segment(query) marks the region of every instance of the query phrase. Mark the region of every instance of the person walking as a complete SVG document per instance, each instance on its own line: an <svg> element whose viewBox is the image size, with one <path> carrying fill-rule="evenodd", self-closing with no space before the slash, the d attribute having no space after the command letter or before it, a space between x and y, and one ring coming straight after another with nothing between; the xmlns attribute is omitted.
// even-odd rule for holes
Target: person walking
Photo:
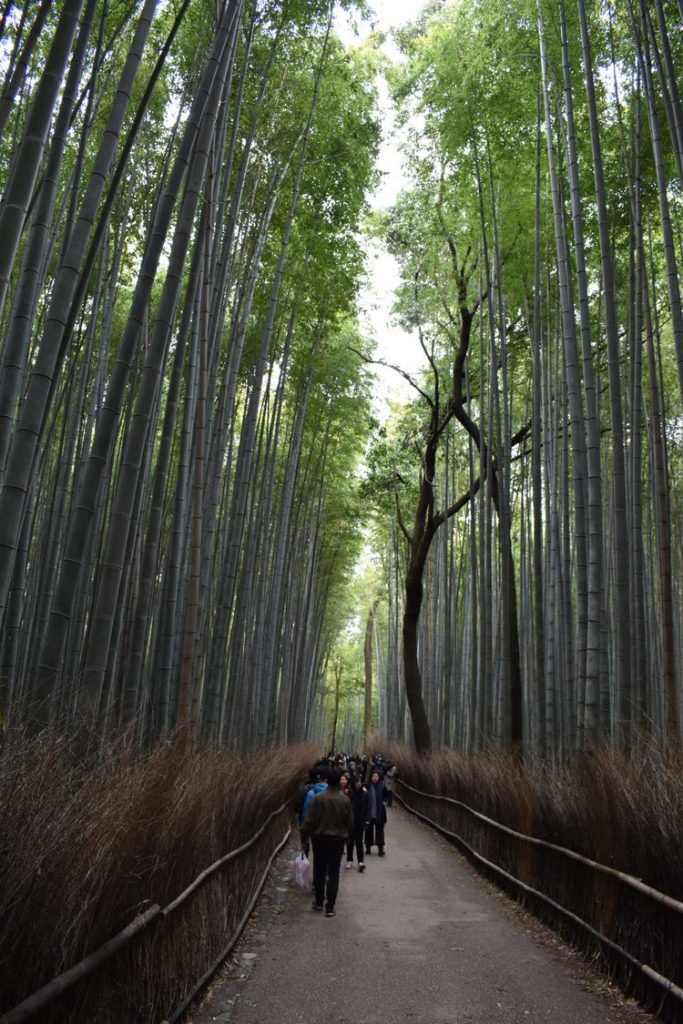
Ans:
<svg viewBox="0 0 683 1024"><path fill-rule="evenodd" d="M349 798L339 790L341 773L332 768L328 773L326 789L313 796L306 811L301 831L302 850L310 835L313 853L314 910L320 911L324 909L327 917L335 917L335 904L338 891L340 870L345 844L352 834L354 826L352 807Z"/></svg>
<svg viewBox="0 0 683 1024"><path fill-rule="evenodd" d="M363 840L367 817L368 795L361 778L356 776L352 780L348 792L348 796L352 805L354 825L352 834L347 843L347 856L346 869L353 869L353 852L355 847L358 864L358 871L362 873L365 869L363 854Z"/></svg>
<svg viewBox="0 0 683 1024"><path fill-rule="evenodd" d="M328 769L317 766L310 774L313 780L306 784L304 790L300 792L299 810L298 811L302 852L308 857L310 850L310 845L308 840L304 840L302 831L303 821L308 807L314 795L327 788L326 776Z"/></svg>
<svg viewBox="0 0 683 1024"><path fill-rule="evenodd" d="M367 787L368 798L367 821L365 832L365 851L370 855L372 845L376 844L378 848L378 853L381 858L385 855L384 847L385 843L384 834L384 826L386 822L386 811L385 806L386 798L383 782L379 771L374 770L371 774L369 783Z"/></svg>
<svg viewBox="0 0 683 1024"><path fill-rule="evenodd" d="M392 763L388 765L383 777L386 797L386 806L391 809L393 802L393 795L396 778L398 774L398 770L396 765Z"/></svg>

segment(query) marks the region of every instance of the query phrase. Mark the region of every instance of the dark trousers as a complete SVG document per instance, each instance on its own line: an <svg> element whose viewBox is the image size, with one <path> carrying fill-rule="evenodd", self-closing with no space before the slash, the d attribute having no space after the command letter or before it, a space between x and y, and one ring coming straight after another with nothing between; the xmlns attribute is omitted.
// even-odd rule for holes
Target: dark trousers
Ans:
<svg viewBox="0 0 683 1024"><path fill-rule="evenodd" d="M384 847L384 823L379 821L370 821L366 827L365 832L365 847L369 850L372 845L376 844L381 852Z"/></svg>
<svg viewBox="0 0 683 1024"><path fill-rule="evenodd" d="M353 852L355 847L357 862L362 863L364 859L363 854L363 829L354 833L351 839L349 839L346 845L347 861L353 861Z"/></svg>
<svg viewBox="0 0 683 1024"><path fill-rule="evenodd" d="M338 890L341 861L344 850L344 840L313 836L312 840L313 854L313 874L315 901L318 905L322 905L325 900L325 883L327 877L326 910L334 909Z"/></svg>

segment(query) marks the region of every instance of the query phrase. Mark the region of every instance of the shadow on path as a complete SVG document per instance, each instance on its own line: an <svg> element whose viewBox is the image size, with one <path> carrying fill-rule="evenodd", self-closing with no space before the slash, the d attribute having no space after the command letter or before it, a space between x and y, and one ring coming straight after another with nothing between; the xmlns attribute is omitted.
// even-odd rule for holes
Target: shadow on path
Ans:
<svg viewBox="0 0 683 1024"><path fill-rule="evenodd" d="M292 843L277 866L270 891L236 954L193 1019L194 1024L488 1024L638 1024L655 1020L596 977L556 940L529 916L477 875L451 845L395 805L388 813L386 858L367 856L365 874L343 868L335 918L329 919L311 910L311 894L292 885L290 866L298 847Z"/></svg>

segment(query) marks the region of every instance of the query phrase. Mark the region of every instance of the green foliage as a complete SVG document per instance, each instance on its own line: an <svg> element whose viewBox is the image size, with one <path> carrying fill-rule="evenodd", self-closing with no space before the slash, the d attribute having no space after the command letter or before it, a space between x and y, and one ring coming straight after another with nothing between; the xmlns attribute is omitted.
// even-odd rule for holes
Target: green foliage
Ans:
<svg viewBox="0 0 683 1024"><path fill-rule="evenodd" d="M330 640L334 639L353 613L352 597L349 592L349 585L363 542L362 528L366 515L359 484L358 470L372 423L370 408L371 398L369 375L350 346L359 344L357 331L349 324L342 324L325 338L314 358L313 387L309 404L304 445L311 463L324 472L324 490L320 498L322 555L321 571L329 582L329 601L326 618L326 629Z"/></svg>
<svg viewBox="0 0 683 1024"><path fill-rule="evenodd" d="M125 114L110 176L130 132L138 132L108 209L104 204L113 180L106 180L95 222L104 225L91 271L82 279L74 326L62 347L64 358L47 404L50 428L37 457L47 505L64 508L82 484L92 438L106 435L111 457L99 460L101 507L92 516L93 552L107 552L125 541L126 525L117 533L108 516L115 501L138 495L131 532L139 556L126 566L132 585L121 595L120 624L134 622L138 588L154 580L141 636L142 658L162 658L158 637L183 629L189 564L204 563L196 663L208 671L223 567L233 564L235 600L253 600L265 572L282 563L287 541L308 560L315 605L294 657L315 661L310 679L319 679L330 644L348 618L348 583L361 547L364 512L356 478L371 423L369 377L350 347L365 347L355 327L357 293L365 269L359 231L373 185L380 130L375 108L377 53L371 44L346 52L330 30L333 6L325 0L245 3L233 63L222 65L226 92L203 125L214 132L204 174L203 148L177 162L181 140L196 123L187 119L213 45L220 4L192 0L160 72L138 129L134 128L148 84L179 8L177 4L159 4ZM38 352L46 314L62 263L64 248L92 171L139 14L139 4L112 0L98 5L85 56L80 96L69 130L40 275L30 343ZM0 150L0 167L5 170L31 101L61 5L54 4L30 67L27 82ZM284 617L297 615L298 588L310 579L303 571L254 638L278 666L286 643ZM192 541L186 528L192 458L197 458L200 425L204 435L206 519ZM154 280L139 274L158 208L168 195L174 203ZM40 508L32 540L61 581L61 538L42 533L47 516ZM95 607L103 594L102 567L94 558L83 570L83 603ZM224 660L236 677L246 638L234 636L238 614L225 623ZM235 513L237 482L266 516L243 530ZM130 448L131 422L147 433L149 451L122 469L122 455ZM128 647L116 644L122 662L102 684L110 700L127 671ZM173 240L188 245L176 293L168 262ZM130 417L138 397L157 373L156 394L140 418ZM197 202L193 224L177 223L184 194ZM88 627L70 654L74 664L88 657ZM292 473L299 491L277 527ZM294 459L293 431L300 426L299 409L305 410L301 451ZM12 4L3 54L12 43L18 7ZM186 357L178 382L170 374L178 350ZM170 192L170 168L182 169L186 177ZM187 191L189 166L204 179ZM138 348L122 358L119 349L123 337ZM121 471L136 477L134 488L121 487ZM167 666L172 701L178 666ZM366 4L342 4L365 17ZM195 404L200 376L206 403ZM27 652L32 641L22 632L18 645ZM30 365L29 345L17 358ZM258 400L256 423L246 413ZM244 440L244 470L236 455ZM110 395L116 365L118 393ZM146 309L133 305L144 291ZM161 445L163 424L168 424L167 444ZM44 616L52 599L46 588Z"/></svg>
<svg viewBox="0 0 683 1024"><path fill-rule="evenodd" d="M175 223L188 179L180 183L155 281L140 278L141 260L215 35L219 6L212 0L192 0L157 81L109 210L102 200L94 221L106 223L91 269L82 278L72 332L51 349L64 354L50 391L26 505L35 533L17 558L30 577L24 608L35 637L50 611L37 593L36 565L60 566L62 543L49 523L52 507L65 517L78 492L89 442L107 418L113 369L127 322L140 323L138 350L125 356L129 373L119 393L112 451L92 517L92 560L78 583L82 614L65 646L73 675L59 682L65 692L84 667L76 638L87 632L103 586L94 551L107 551L113 495L125 494L119 462L152 337L163 338L149 416L149 455L129 491L137 507L116 519L127 544L117 617L122 632L111 652L110 716L116 717L130 621L137 615L138 567L152 548L151 480L160 465L166 485L158 536L176 534L179 581L196 553L189 540L190 472L178 464L181 449L198 459L200 427L212 473L211 518L200 538L203 642L223 609L215 598L226 562L238 576L233 593L256 604L283 534L309 562L315 600L310 646L320 680L327 655L341 659L345 679L355 679L363 616L374 599L352 570L370 536L382 547L381 570L406 547L396 520L400 508L409 533L425 471L425 450L437 427L439 439L432 479L435 513L467 494L480 469L472 422L499 464L511 497L513 529L524 524L516 496L528 488L528 475L504 447L530 416L533 330L542 327L541 369L547 445L566 465L544 469L546 494L573 467L565 433L565 372L553 211L540 89L539 13L548 51L550 136L564 190L561 201L570 253L575 239L567 189L568 123L557 0L432 0L412 24L395 34L404 59L389 68L376 36L347 51L335 36L328 0L259 0L246 4L217 116L205 174L198 188L195 222L180 234ZM632 352L634 215L631 185L637 172L658 336L672 480L680 463L674 346L654 162L637 60L640 41L627 7L587 2L623 353ZM46 315L57 288L64 251L98 151L141 6L128 0L98 3L42 253L35 257L36 304L25 316L32 332L21 354L11 352L11 330L2 341L10 366L37 366ZM378 428L371 411L371 378L357 352L369 350L357 327L357 297L364 273L363 222L394 254L401 274L393 311L400 325L418 334L429 363L414 397ZM569 54L594 362L600 389L605 373L603 274L599 254L594 174L577 12L567 1ZM411 183L389 211L370 215L366 198L375 184L380 135L375 76L385 68L405 132ZM27 77L0 144L0 173L5 176L42 73L61 5L54 3L29 64ZM178 4L160 2L124 118L111 176L177 12ZM141 657L156 658L168 608L185 608L184 582L173 597L164 591L172 573L162 553L148 570L155 603L140 639ZM682 201L658 69L653 70L674 234L679 230ZM159 308L174 229L188 249L166 335ZM232 636L252 614L231 605L223 624L230 672L249 661L249 629ZM37 4L8 4L0 61L6 65L23 11L30 22ZM206 407L194 404L199 351L205 358ZM172 394L170 366L176 351L189 353L176 394ZM242 529L234 494L245 483L245 521L254 509L264 513ZM161 464L161 423L170 417L169 465ZM29 665L34 642L22 632L16 664ZM150 284L144 311L130 309L140 281ZM20 245L8 295L13 301L25 251ZM474 323L468 351L458 358L464 320ZM4 422L13 426L24 401L18 390ZM243 441L249 478L238 478L238 445ZM450 548L472 519L451 522ZM342 8L369 18L367 4L343 1ZM631 395L631 366L623 357L623 393ZM680 34L671 33L674 61L683 55ZM266 642L271 663L285 660L281 650ZM599 415L606 425L609 398L601 392ZM665 0L666 16L675 20L676 0ZM199 267L196 292L190 291L191 266ZM539 237L536 253L537 145ZM537 258L542 288L534 292ZM30 212L39 208L41 179Z"/></svg>

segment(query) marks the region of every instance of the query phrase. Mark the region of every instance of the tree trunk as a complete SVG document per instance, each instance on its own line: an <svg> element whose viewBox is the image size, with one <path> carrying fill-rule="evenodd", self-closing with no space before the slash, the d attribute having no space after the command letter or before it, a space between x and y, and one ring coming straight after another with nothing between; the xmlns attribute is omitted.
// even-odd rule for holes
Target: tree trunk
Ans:
<svg viewBox="0 0 683 1024"><path fill-rule="evenodd" d="M610 407L613 516L614 594L613 608L614 624L614 691L616 711L616 742L629 746L631 739L631 689L629 619L629 585L630 573L625 480L624 429L621 391L619 334L616 307L616 289L603 169L597 104L595 94L591 51L584 0L578 0L579 19L580 23L595 186L604 304Z"/></svg>
<svg viewBox="0 0 683 1024"><path fill-rule="evenodd" d="M425 754L431 752L431 732L425 709L422 691L422 680L418 657L418 626L423 598L423 578L424 563L419 563L410 566L406 576L405 591L405 604L403 618L403 654L406 695L411 715L415 748L418 753Z"/></svg>
<svg viewBox="0 0 683 1024"><path fill-rule="evenodd" d="M67 0L63 7L29 113L25 123L23 137L9 169L7 184L0 206L0 237L4 240L0 251L0 312L4 305L15 255L20 241L49 130L53 111L70 54L84 0Z"/></svg>
<svg viewBox="0 0 683 1024"><path fill-rule="evenodd" d="M363 739L363 749L368 753L367 740L371 724L372 698L373 671L372 664L374 617L376 603L374 603L369 611L366 625L364 645L364 657L365 679L364 702Z"/></svg>

